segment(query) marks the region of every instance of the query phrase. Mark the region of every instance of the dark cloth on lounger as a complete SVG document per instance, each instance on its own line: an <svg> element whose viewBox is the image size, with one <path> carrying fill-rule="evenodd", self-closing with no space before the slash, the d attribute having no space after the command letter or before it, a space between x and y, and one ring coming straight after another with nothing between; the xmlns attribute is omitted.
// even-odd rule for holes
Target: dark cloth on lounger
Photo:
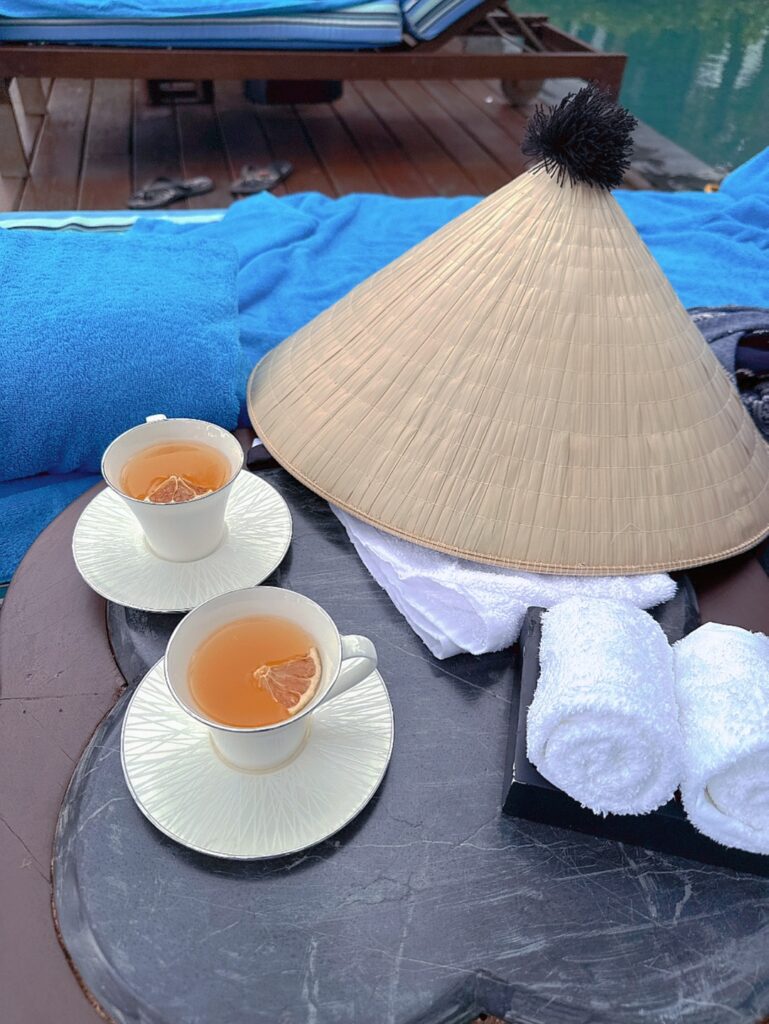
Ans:
<svg viewBox="0 0 769 1024"><path fill-rule="evenodd" d="M769 442L769 308L730 306L718 308L696 307L689 310L692 319L740 391L741 399L764 438ZM759 335L766 337L766 346L751 348L746 342Z"/></svg>

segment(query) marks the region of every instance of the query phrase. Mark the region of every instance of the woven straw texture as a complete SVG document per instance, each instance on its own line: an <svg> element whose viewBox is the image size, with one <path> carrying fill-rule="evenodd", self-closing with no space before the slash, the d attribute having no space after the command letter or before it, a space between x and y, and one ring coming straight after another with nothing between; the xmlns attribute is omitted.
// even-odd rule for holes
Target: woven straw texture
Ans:
<svg viewBox="0 0 769 1024"><path fill-rule="evenodd" d="M638 573L679 568L715 561L752 546L769 532L769 452L724 372L692 323L655 260L610 194L581 185L560 187L546 174L529 172L488 198L369 279L261 360L249 382L249 408L255 429L275 457L296 477L323 497L386 531L436 549L499 566L581 575Z"/></svg>

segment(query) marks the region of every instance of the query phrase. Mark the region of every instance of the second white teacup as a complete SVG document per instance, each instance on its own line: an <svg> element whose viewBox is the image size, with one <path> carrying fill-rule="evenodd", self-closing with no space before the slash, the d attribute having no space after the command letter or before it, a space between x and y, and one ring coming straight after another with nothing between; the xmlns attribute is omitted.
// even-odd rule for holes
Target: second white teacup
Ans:
<svg viewBox="0 0 769 1024"><path fill-rule="evenodd" d="M251 770L263 770L275 767L289 760L303 744L312 715L323 704L363 681L377 668L377 655L373 643L366 637L355 635L340 636L336 626L326 611L307 597L292 591L279 588L261 586L227 593L212 599L191 611L176 628L168 643L164 663L166 681L171 693L183 710L209 728L214 744L225 760L236 767ZM196 704L190 692L189 675L191 659L200 646L212 633L233 622L251 616L269 616L290 620L313 638L320 656L321 675L316 694L303 709L287 719L271 725L251 727L228 726L206 716Z"/></svg>
<svg viewBox="0 0 769 1024"><path fill-rule="evenodd" d="M117 437L107 448L102 459L102 474L106 482L127 504L141 525L148 545L155 554L166 560L180 562L198 560L211 554L220 544L224 536L226 507L233 484L243 466L244 454L240 444L234 436L219 426L202 420L179 418L168 419L162 415L157 415ZM226 458L231 468L226 484L211 493L187 502L158 504L133 498L121 489L121 475L127 461L141 451L151 446L173 442L201 443L214 448Z"/></svg>

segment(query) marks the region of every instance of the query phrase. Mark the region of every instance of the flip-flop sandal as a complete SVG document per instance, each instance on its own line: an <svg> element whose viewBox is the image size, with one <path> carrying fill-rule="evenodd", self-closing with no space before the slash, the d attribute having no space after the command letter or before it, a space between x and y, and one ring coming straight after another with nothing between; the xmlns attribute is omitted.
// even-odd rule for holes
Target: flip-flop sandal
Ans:
<svg viewBox="0 0 769 1024"><path fill-rule="evenodd" d="M159 177L144 187L133 193L127 202L127 206L132 209L149 209L165 207L174 202L194 196L202 195L212 191L214 187L213 181L209 177L202 176L186 180Z"/></svg>
<svg viewBox="0 0 769 1024"><path fill-rule="evenodd" d="M279 160L262 167L256 167L249 165L244 166L241 171L241 177L233 183L230 189L231 193L236 196L242 196L256 194L264 191L268 191L286 179L293 172L293 166L289 161Z"/></svg>

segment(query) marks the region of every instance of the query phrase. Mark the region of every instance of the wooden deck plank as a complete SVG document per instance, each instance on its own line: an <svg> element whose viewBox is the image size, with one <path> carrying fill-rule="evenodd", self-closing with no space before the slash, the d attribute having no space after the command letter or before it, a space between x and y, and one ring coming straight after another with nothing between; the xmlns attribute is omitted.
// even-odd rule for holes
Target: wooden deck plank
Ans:
<svg viewBox="0 0 769 1024"><path fill-rule="evenodd" d="M6 114L5 124L0 128L0 137L5 141L0 151L0 169L9 177L24 177L34 149L42 124L44 115L25 106L21 88L22 81L35 81L29 79L23 80L19 79L11 82L7 90L0 86L0 115ZM14 160L14 147L18 150ZM10 125L7 120L9 113L11 117ZM14 144L14 135L16 139L16 148Z"/></svg>
<svg viewBox="0 0 769 1024"><path fill-rule="evenodd" d="M17 78L16 82L25 112L29 115L44 115L46 110L48 95L48 84L45 79L33 78Z"/></svg>
<svg viewBox="0 0 769 1024"><path fill-rule="evenodd" d="M505 171L509 179L516 177L525 169L525 161L518 142L509 132L504 130L495 120L486 116L479 116L478 108L453 82L430 81L422 83L424 88L440 106L456 120L462 127Z"/></svg>
<svg viewBox="0 0 769 1024"><path fill-rule="evenodd" d="M497 82L469 81L457 81L453 82L459 92L472 102L477 111L500 127L513 141L519 148L525 134L528 114L520 108L513 108L502 94ZM523 167L527 166L524 160Z"/></svg>
<svg viewBox="0 0 769 1024"><path fill-rule="evenodd" d="M508 181L527 166L519 149L526 125L526 111L510 107L496 81L346 81L342 97L334 104L269 106L253 104L243 97L242 81L217 81L214 105L147 106L144 83L102 78L93 84L66 79L54 82L33 155L32 172L28 180L0 180L0 209L122 208L131 190L159 176L209 175L217 184L213 193L174 205L174 209L223 207L231 203L230 185L245 164L265 165L274 159L289 159L295 171L275 195L314 190L333 196L356 192L382 192L398 196L488 194Z"/></svg>
<svg viewBox="0 0 769 1024"><path fill-rule="evenodd" d="M274 158L259 117L257 106L244 97L242 83L234 81L222 81L215 84L215 109L219 123L232 182L240 176L242 168L246 165L260 166L268 163ZM271 190L274 195L286 195L286 186L281 184Z"/></svg>
<svg viewBox="0 0 769 1024"><path fill-rule="evenodd" d="M55 81L48 103L48 112L44 120L33 158L30 177L26 180L19 204L20 210L75 210L78 197L82 147L92 93L92 82L73 79Z"/></svg>
<svg viewBox="0 0 769 1024"><path fill-rule="evenodd" d="M477 188L461 167L450 158L446 151L434 138L413 116L410 111L390 88L388 83L364 81L356 83L356 87L369 106L388 127L405 152L418 166L428 186L428 194L443 196L454 196L476 192Z"/></svg>
<svg viewBox="0 0 769 1024"><path fill-rule="evenodd" d="M409 81L394 81L389 83L391 89L417 120L440 144L457 164L461 166L474 185L473 192L488 194L505 184L509 179L503 168L486 152L454 117L434 100L421 83Z"/></svg>
<svg viewBox="0 0 769 1024"><path fill-rule="evenodd" d="M180 144L181 159L184 177L188 179L201 176L208 176L214 182L214 191L189 199L189 205L192 209L227 207L233 200L229 189L231 178L230 167L218 118L214 106L207 104L184 105L176 107Z"/></svg>
<svg viewBox="0 0 769 1024"><path fill-rule="evenodd" d="M132 85L130 81L102 79L94 82L93 96L85 136L77 209L120 209L124 207L132 189L131 166L131 137Z"/></svg>
<svg viewBox="0 0 769 1024"><path fill-rule="evenodd" d="M381 192L381 187L365 158L352 139L343 122L337 115L331 104L322 103L310 105L299 105L295 107L313 147L338 195L356 192Z"/></svg>
<svg viewBox="0 0 769 1024"><path fill-rule="evenodd" d="M259 117L274 158L290 160L295 170L286 182L286 191L290 193L309 191L317 191L330 196L336 196L337 192L307 137L303 126L293 106L277 106L259 107Z"/></svg>
<svg viewBox="0 0 769 1024"><path fill-rule="evenodd" d="M132 189L140 188L160 176L172 178L180 177L183 171L179 133L175 107L169 106L150 107L146 104L144 83L137 80L133 82L133 140ZM174 209L190 208L187 200L174 203Z"/></svg>
<svg viewBox="0 0 769 1024"><path fill-rule="evenodd" d="M369 163L383 191L395 196L410 197L429 195L433 191L420 171L418 164L412 161L388 126L366 102L354 83L345 83L343 97L335 103L335 109Z"/></svg>
<svg viewBox="0 0 769 1024"><path fill-rule="evenodd" d="M0 212L8 212L16 210L22 194L24 186L24 179L18 179L4 178L0 175Z"/></svg>

